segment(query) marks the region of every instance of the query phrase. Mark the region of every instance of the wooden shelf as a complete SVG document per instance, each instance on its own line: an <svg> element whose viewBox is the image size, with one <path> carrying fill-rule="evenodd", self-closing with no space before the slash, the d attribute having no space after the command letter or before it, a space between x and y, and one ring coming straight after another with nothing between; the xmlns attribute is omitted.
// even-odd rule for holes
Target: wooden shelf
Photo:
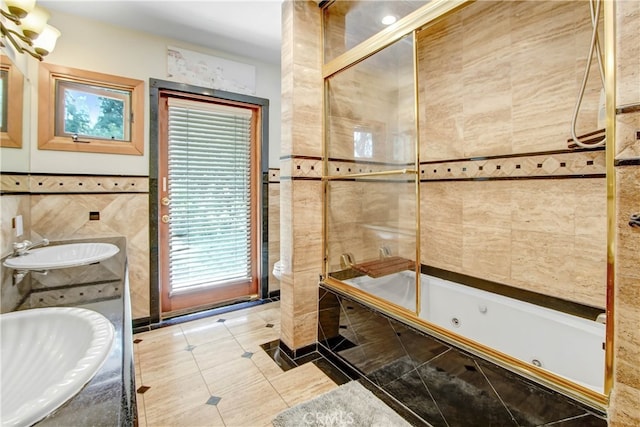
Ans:
<svg viewBox="0 0 640 427"><path fill-rule="evenodd" d="M356 270L371 277L376 278L395 273L406 270L415 270L415 265L413 261L398 256L394 256L378 260L370 261L358 264L353 264L351 267Z"/></svg>

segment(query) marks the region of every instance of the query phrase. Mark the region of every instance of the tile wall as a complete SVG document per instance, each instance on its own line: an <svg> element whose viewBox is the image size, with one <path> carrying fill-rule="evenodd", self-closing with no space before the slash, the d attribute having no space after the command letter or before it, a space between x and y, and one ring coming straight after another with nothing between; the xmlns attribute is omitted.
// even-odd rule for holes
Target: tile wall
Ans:
<svg viewBox="0 0 640 427"><path fill-rule="evenodd" d="M613 294L615 307L614 316L614 383L610 401L609 417L611 426L635 426L640 424L640 318L640 228L629 227L629 220L631 215L640 213L640 134L640 76L640 2L623 0L615 2L617 31L616 38L616 105L617 109L616 122L616 211L615 286Z"/></svg>
<svg viewBox="0 0 640 427"><path fill-rule="evenodd" d="M0 258L4 258L13 252L12 244L15 242L21 241L29 238L28 231L30 229L31 209L29 195L19 194L2 194L0 197L0 241L1 251ZM14 310L19 304L29 293L31 289L31 282L29 276L17 285L13 284L12 276L13 272L1 265L0 270L1 275L0 280L1 285L0 312L3 313ZM26 187L26 181L22 175L10 176L2 176L2 190L6 192L8 188L13 187L18 183ZM16 231L12 225L12 219L18 215L22 215L23 219L23 226L26 233L20 236L16 236Z"/></svg>
<svg viewBox="0 0 640 427"><path fill-rule="evenodd" d="M273 276L273 268L275 263L280 260L280 169L270 168L269 173L268 189L269 193L268 220L268 254L269 259L268 263L269 269L269 294L280 291L280 281Z"/></svg>
<svg viewBox="0 0 640 427"><path fill-rule="evenodd" d="M590 32L588 3L578 2L476 2L418 32L421 179L422 263L597 307L606 307L606 194L604 152L568 151L572 113L585 64ZM577 135L596 130L600 83L594 60L577 125Z"/></svg>
<svg viewBox="0 0 640 427"><path fill-rule="evenodd" d="M323 100L321 65L322 58L321 23L321 11L315 1L284 1L282 7L282 90L281 101L282 109L280 201L280 251L283 264L283 279L280 284L281 298L281 341L291 349L295 350L316 342L317 318L317 295L319 276L322 270L322 252L321 248L322 232L322 187L320 179L305 177L304 172L312 169L309 165L317 162L322 157L322 108Z"/></svg>
<svg viewBox="0 0 640 427"><path fill-rule="evenodd" d="M591 31L588 3L567 1L555 2L524 1L520 2L483 1L474 3L418 32L419 101L421 142L421 162L520 153L530 153L566 149L574 105L585 67ZM601 84L598 76L597 61L593 61L577 127L577 135L597 130L597 115Z"/></svg>
<svg viewBox="0 0 640 427"><path fill-rule="evenodd" d="M30 176L21 175L21 180L28 179L28 184L18 180L11 180L9 176L3 175L3 191L31 191L29 195L2 194L2 244L3 256L9 254L12 241L10 219L18 213L22 213L25 218L25 237L35 242L47 237L51 241L96 237L113 237L122 236L126 238L129 267L129 276L133 319L149 317L149 287L148 180L143 177L89 176L71 176L39 175L35 174ZM90 219L90 212L98 212L99 220ZM3 311L5 302L5 289L3 285Z"/></svg>
<svg viewBox="0 0 640 427"><path fill-rule="evenodd" d="M604 178L586 178L582 179L551 179L472 181L463 180L423 182L421 186L422 262L429 265L600 308L606 307L606 187Z"/></svg>

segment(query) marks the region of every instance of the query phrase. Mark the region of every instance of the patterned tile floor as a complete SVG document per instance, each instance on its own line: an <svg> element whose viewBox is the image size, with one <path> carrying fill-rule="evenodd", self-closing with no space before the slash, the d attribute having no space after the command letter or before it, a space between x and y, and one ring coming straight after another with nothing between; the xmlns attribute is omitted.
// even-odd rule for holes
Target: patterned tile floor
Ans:
<svg viewBox="0 0 640 427"><path fill-rule="evenodd" d="M337 387L336 383L320 369L318 363L288 364L282 369L267 352L274 350L267 345L265 351L261 345L278 339L280 335L280 301L253 307L158 329L134 335L134 349L139 426L270 426L273 418L281 411Z"/></svg>
<svg viewBox="0 0 640 427"><path fill-rule="evenodd" d="M607 423L603 415L566 397L516 375L500 367L419 332L345 297L340 296L321 288L319 306L320 342L323 347L359 371L365 378L390 395L428 424L435 427L518 426L606 427Z"/></svg>

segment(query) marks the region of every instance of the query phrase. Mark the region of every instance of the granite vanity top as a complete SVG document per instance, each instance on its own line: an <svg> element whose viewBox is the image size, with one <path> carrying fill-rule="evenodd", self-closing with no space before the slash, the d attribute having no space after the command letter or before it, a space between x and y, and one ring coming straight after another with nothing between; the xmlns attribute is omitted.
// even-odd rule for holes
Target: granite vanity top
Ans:
<svg viewBox="0 0 640 427"><path fill-rule="evenodd" d="M128 290L126 254L126 241L124 237L117 237L55 242L50 244L90 241L112 243L119 247L120 252L107 260L91 265L48 271L46 275L30 272L30 290L16 310L21 310L41 307L64 306L81 307L99 312L112 322L115 332L112 348L102 367L86 386L75 396L47 417L36 424L38 426L133 426L136 418L136 399L135 392L131 313Z"/></svg>

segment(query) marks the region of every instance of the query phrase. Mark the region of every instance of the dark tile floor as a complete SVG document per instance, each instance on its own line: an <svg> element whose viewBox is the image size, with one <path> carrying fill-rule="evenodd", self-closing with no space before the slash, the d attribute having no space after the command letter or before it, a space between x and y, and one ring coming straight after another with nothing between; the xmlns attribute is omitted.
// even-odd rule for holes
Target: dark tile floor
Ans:
<svg viewBox="0 0 640 427"><path fill-rule="evenodd" d="M330 359L334 357L399 402L422 421L434 426L538 426L549 425L566 427L579 426L607 426L605 416L569 398L477 357L466 353L372 310L356 302L335 294L325 289L320 289L319 348Z"/></svg>

